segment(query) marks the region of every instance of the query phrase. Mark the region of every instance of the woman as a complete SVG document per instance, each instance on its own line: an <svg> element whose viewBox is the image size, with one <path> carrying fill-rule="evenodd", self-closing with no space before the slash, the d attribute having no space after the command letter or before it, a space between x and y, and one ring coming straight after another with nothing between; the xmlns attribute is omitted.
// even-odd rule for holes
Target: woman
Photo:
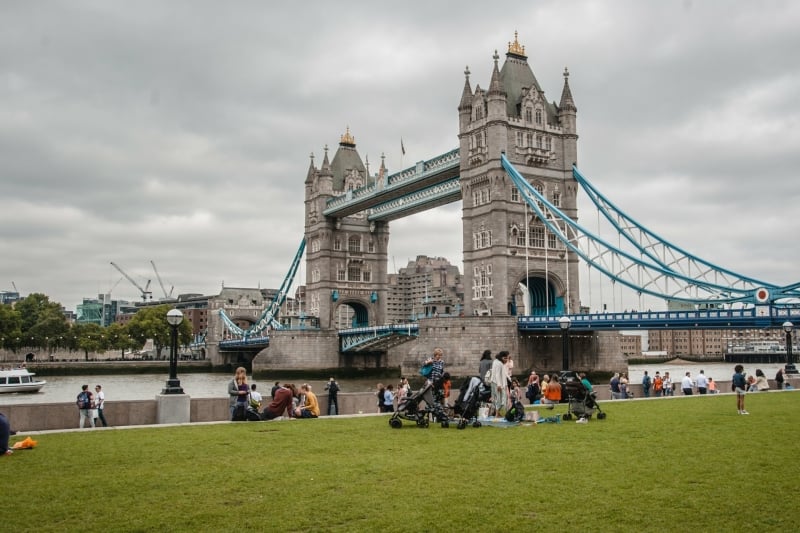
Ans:
<svg viewBox="0 0 800 533"><path fill-rule="evenodd" d="M378 383L376 387L377 389L376 398L377 396L377 402L378 412L381 413L385 412L385 408L384 404L385 394L386 389L382 383Z"/></svg>
<svg viewBox="0 0 800 533"><path fill-rule="evenodd" d="M767 379L761 369L756 369L755 391L768 391L770 387Z"/></svg>
<svg viewBox="0 0 800 533"><path fill-rule="evenodd" d="M389 384L386 388L384 392L383 407L383 412L394 412L394 400L393 385Z"/></svg>
<svg viewBox="0 0 800 533"><path fill-rule="evenodd" d="M620 395L622 399L626 399L629 397L628 392L628 383L629 383L626 372L620 376L619 383Z"/></svg>
<svg viewBox="0 0 800 533"><path fill-rule="evenodd" d="M238 367L235 372L234 378L229 383L228 387L230 414L233 419L238 407L241 406L241 412L244 413L248 399L249 389L247 382L246 369L243 367Z"/></svg>
<svg viewBox="0 0 800 533"><path fill-rule="evenodd" d="M492 366L491 351L485 349L479 362L479 366L478 377L482 380L484 380L485 384L489 384L486 380L487 373L488 373Z"/></svg>

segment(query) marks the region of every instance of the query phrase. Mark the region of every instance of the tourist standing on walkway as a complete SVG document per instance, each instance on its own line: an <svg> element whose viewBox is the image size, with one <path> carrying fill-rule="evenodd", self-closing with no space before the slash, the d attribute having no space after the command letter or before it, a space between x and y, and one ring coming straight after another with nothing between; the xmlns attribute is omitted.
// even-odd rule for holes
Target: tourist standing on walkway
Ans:
<svg viewBox="0 0 800 533"><path fill-rule="evenodd" d="M79 427L84 429L85 422L88 418L91 427L95 428L94 418L91 411L92 411L93 397L88 385L84 384L81 391L77 397L77 405L79 409L80 420L79 421Z"/></svg>
<svg viewBox="0 0 800 533"><path fill-rule="evenodd" d="M328 409L327 413L330 417L330 415L338 415L339 410L338 407L338 397L339 387L334 377L330 377L328 382L325 387L325 389L328 393Z"/></svg>
<svg viewBox="0 0 800 533"><path fill-rule="evenodd" d="M777 386L779 390L783 389L784 383L784 374L783 369L779 369L776 374L775 379Z"/></svg>
<svg viewBox="0 0 800 533"><path fill-rule="evenodd" d="M384 392L383 405L383 412L394 412L394 398L393 385L389 384L386 388Z"/></svg>
<svg viewBox="0 0 800 533"><path fill-rule="evenodd" d="M663 380L662 378L663 383L662 387L664 396L673 396L674 392L674 385L669 374L668 370L664 375Z"/></svg>
<svg viewBox="0 0 800 533"><path fill-rule="evenodd" d="M663 395L663 380L661 376L659 371L656 371L655 375L653 378L653 390L655 397L659 397Z"/></svg>
<svg viewBox="0 0 800 533"><path fill-rule="evenodd" d="M736 365L734 371L732 378L732 387L737 397L737 409L739 414L746 415L750 414L744 408L746 390L747 386L746 382L746 378L744 373L744 369L742 365Z"/></svg>
<svg viewBox="0 0 800 533"><path fill-rule="evenodd" d="M490 371L490 377L489 382L491 390L492 402L494 412L494 416L500 416L502 411L504 411L508 400L508 377L505 364L505 361L508 356L508 351L502 351L497 354Z"/></svg>
<svg viewBox="0 0 800 533"><path fill-rule="evenodd" d="M246 409L246 405L249 392L249 387L247 383L246 370L244 367L237 367L234 378L229 382L228 387L230 413L231 419L233 419L238 406L241 405Z"/></svg>
<svg viewBox="0 0 800 533"><path fill-rule="evenodd" d="M643 394L646 399L650 396L650 391L652 383L651 377L648 374L648 370L644 370L644 375L642 379Z"/></svg>
<svg viewBox="0 0 800 533"><path fill-rule="evenodd" d="M693 395L693 390L694 383L691 377L691 372L687 371L682 381L682 390L684 395Z"/></svg>
<svg viewBox="0 0 800 533"><path fill-rule="evenodd" d="M483 353L479 363L478 377L483 380L485 385L489 385L486 379L487 374L492 367L493 361L491 358L491 351L486 349Z"/></svg>
<svg viewBox="0 0 800 533"><path fill-rule="evenodd" d="M699 394L703 395L707 394L708 384L708 380L704 374L704 370L700 370L696 380L697 389Z"/></svg>
<svg viewBox="0 0 800 533"><path fill-rule="evenodd" d="M609 384L611 392L612 399L625 399L621 392L620 385L620 377L619 373L614 373L611 379Z"/></svg>
<svg viewBox="0 0 800 533"><path fill-rule="evenodd" d="M95 401L97 416L101 422L104 428L108 426L107 422L104 416L104 408L105 396L103 391L101 385L97 384L95 388ZM95 418L95 426L97 421Z"/></svg>

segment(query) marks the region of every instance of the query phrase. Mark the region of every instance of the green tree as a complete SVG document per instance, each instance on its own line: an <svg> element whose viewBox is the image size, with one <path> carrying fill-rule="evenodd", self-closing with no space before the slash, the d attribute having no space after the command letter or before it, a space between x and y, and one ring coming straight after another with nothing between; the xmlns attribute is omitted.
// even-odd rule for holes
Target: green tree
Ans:
<svg viewBox="0 0 800 533"><path fill-rule="evenodd" d="M91 352L97 352L104 351L105 337L105 331L100 325L93 323L83 323L73 325L73 332L76 338L76 348L84 351L85 360L88 360L88 354Z"/></svg>
<svg viewBox="0 0 800 533"><path fill-rule="evenodd" d="M31 336L30 330L36 326L41 322L50 321L60 321L66 324L66 319L61 304L54 302L50 302L49 297L40 293L32 293L20 301L15 304L15 310L20 314L21 320L21 330L23 337L27 338ZM34 331L34 336L37 332L38 331Z"/></svg>
<svg viewBox="0 0 800 533"><path fill-rule="evenodd" d="M170 346L171 336L171 328L166 320L166 314L173 307L167 304L157 306L139 310L127 325L129 334L134 338L141 339L153 339L157 357L162 358L162 348ZM192 329L188 321L184 320L179 327L179 345L189 344L192 339Z"/></svg>
<svg viewBox="0 0 800 533"><path fill-rule="evenodd" d="M16 339L22 336L21 325L21 317L18 311L8 304L0 305L0 344L3 348L16 350Z"/></svg>
<svg viewBox="0 0 800 533"><path fill-rule="evenodd" d="M114 323L106 328L106 332L107 344L110 349L120 350L121 356L124 360L126 350L132 351L134 349L138 346L138 342L135 342L129 334L127 326L118 323Z"/></svg>

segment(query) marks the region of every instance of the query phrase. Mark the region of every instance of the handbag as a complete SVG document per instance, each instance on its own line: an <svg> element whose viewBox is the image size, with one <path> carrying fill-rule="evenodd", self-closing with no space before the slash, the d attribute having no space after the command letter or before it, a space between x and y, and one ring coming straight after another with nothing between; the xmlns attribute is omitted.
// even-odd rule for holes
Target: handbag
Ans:
<svg viewBox="0 0 800 533"><path fill-rule="evenodd" d="M433 366L432 363L429 363L424 365L420 368L419 373L422 376L427 378L431 376Z"/></svg>

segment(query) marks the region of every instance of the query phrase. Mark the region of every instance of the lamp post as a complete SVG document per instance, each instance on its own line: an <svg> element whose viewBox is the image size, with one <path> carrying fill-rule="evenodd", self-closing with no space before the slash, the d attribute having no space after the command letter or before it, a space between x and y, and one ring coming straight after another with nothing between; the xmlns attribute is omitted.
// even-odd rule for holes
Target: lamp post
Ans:
<svg viewBox="0 0 800 533"><path fill-rule="evenodd" d="M172 309L166 314L166 319L171 328L171 344L169 366L170 364L170 373L169 378L166 383L166 387L162 390L162 394L183 394L184 392L177 377L177 356L178 328L183 320L183 314L177 309Z"/></svg>
<svg viewBox="0 0 800 533"><path fill-rule="evenodd" d="M569 360L568 337L568 331L571 325L571 319L567 316L562 316L558 321L562 334L562 370L567 371L569 368Z"/></svg>
<svg viewBox="0 0 800 533"><path fill-rule="evenodd" d="M782 324L782 328L786 334L786 363L784 371L785 374L797 374L798 372L794 363L792 351L792 334L794 327L793 322L787 321Z"/></svg>

